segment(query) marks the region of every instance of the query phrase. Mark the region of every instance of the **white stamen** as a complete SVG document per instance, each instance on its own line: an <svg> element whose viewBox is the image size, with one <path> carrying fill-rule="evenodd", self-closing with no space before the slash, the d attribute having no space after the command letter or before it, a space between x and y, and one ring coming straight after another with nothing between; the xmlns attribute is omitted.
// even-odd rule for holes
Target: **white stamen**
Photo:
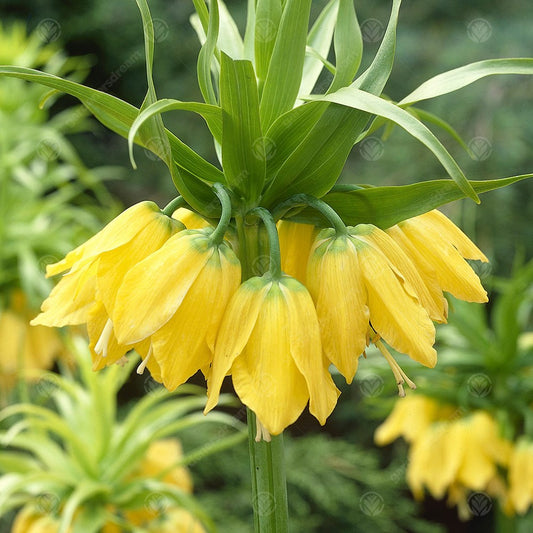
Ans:
<svg viewBox="0 0 533 533"><path fill-rule="evenodd" d="M113 324L111 320L112 319L108 319L100 336L96 344L94 349L97 354L103 357L107 357L108 353L108 345L112 335L113 331Z"/></svg>
<svg viewBox="0 0 533 533"><path fill-rule="evenodd" d="M152 354L153 350L152 348L152 344L150 344L150 347L148 353L142 362L138 365L137 370L137 374L142 375Z"/></svg>
<svg viewBox="0 0 533 533"><path fill-rule="evenodd" d="M405 392L402 384L406 383L412 389L416 389L416 385L405 373L380 340L373 339L373 341L376 346L380 351L387 361L391 369L396 380L399 392L399 397L405 397Z"/></svg>
<svg viewBox="0 0 533 533"><path fill-rule="evenodd" d="M267 429L264 427L257 417L256 418L256 434L255 441L259 443L262 439L266 442L270 442L271 440L271 436Z"/></svg>

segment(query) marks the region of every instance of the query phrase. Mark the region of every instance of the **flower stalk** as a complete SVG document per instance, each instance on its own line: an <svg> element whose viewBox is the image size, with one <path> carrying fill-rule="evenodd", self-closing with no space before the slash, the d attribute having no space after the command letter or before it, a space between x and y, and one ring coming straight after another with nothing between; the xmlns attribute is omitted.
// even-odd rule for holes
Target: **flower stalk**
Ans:
<svg viewBox="0 0 533 533"><path fill-rule="evenodd" d="M252 410L248 408L247 413L249 452L252 486L252 501L254 517L254 532L259 533L287 533L289 523L284 458L283 435L269 436L269 440L259 438L261 433L258 429L258 422ZM270 270L272 274L272 268L281 270L280 263L276 266L272 267L273 260L272 255L273 249L277 249L277 257L279 258L279 244L268 221L264 225L248 224L243 217L236 217L240 246L239 254L242 268L242 276L243 282L258 274L258 268L263 262L257 260L270 252ZM269 241L265 240L263 232L265 228L268 233ZM251 213L260 217L263 210L258 210ZM275 232L275 225L272 219L273 231ZM261 217L265 223L266 213L265 218Z"/></svg>

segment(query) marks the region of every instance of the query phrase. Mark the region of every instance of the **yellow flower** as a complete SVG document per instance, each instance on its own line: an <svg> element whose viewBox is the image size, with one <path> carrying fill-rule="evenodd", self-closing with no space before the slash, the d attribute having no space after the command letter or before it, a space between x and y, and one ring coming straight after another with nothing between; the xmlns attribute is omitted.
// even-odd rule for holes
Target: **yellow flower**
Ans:
<svg viewBox="0 0 533 533"><path fill-rule="evenodd" d="M323 347L326 355L350 383L357 369L358 357L365 349L369 325L396 350L410 355L414 359L431 368L436 362L436 353L434 349L435 329L426 309L421 305L422 295L428 296L424 285L410 261L384 232L371 225L357 225L345 235L336 235L334 230L326 229L318 234L310 256L307 275L307 284L315 302L320 323Z"/></svg>
<svg viewBox="0 0 533 533"><path fill-rule="evenodd" d="M207 374L212 357L216 335L227 303L240 284L241 273L240 264L234 253L226 243L214 244L210 239L212 228L201 230L187 230L179 233L170 239L158 250L132 268L125 276L119 291L113 320L118 343L132 345L151 339L151 355L160 367L162 382L171 391L184 382L200 368Z"/></svg>
<svg viewBox="0 0 533 533"><path fill-rule="evenodd" d="M409 452L409 464L407 472L408 483L415 496L422 497L424 484L437 500L443 497L447 489L455 483L475 491L485 490L491 481L496 477L498 465L506 465L509 459L510 443L501 437L497 423L489 414L483 411L477 411L470 416L449 422L441 422L431 425L424 434L414 442Z"/></svg>
<svg viewBox="0 0 533 533"><path fill-rule="evenodd" d="M279 281L264 276L251 278L242 285L230 301L222 322L216 344L212 372L208 384L208 400L205 412L211 410L217 403L223 379L226 374L231 373L235 390L239 397L257 416L260 423L271 434L279 434L299 417L308 401L310 412L323 424L335 406L339 393L328 371L328 364L322 353L318 321L311 297L305 287L295 279L284 275Z"/></svg>
<svg viewBox="0 0 533 533"><path fill-rule="evenodd" d="M133 266L158 249L174 234L184 228L182 224L164 215L153 202L142 202L129 208L89 240L71 252L61 262L47 266L47 277L67 271L42 305L42 313L33 320L32 325L59 326L87 323L91 349L95 369L116 362L134 346L116 342L112 317L119 288L125 275ZM139 350L142 354L148 350L142 345Z"/></svg>
<svg viewBox="0 0 533 533"><path fill-rule="evenodd" d="M43 513L30 505L27 505L18 512L12 527L11 533L59 533L59 522L50 516ZM72 528L68 528L68 533L72 532Z"/></svg>
<svg viewBox="0 0 533 533"><path fill-rule="evenodd" d="M208 222L203 218L195 212L183 207L176 209L172 215L173 218L179 221L185 225L187 229L202 229L210 226Z"/></svg>
<svg viewBox="0 0 533 533"><path fill-rule="evenodd" d="M315 238L318 232L317 228L313 225L281 220L277 225L281 255L281 263L283 272L305 284L306 280L307 265L310 252Z"/></svg>
<svg viewBox="0 0 533 533"><path fill-rule="evenodd" d="M458 298L466 301L479 302L487 302L487 295L478 277L464 258L484 261L488 261L485 255L469 240L467 236L444 215L436 209L422 215L406 220L391 228L386 231L406 253L423 276L430 291L434 298L438 299L443 291L449 292Z"/></svg>
<svg viewBox="0 0 533 533"><path fill-rule="evenodd" d="M524 515L533 502L533 442L524 439L520 439L512 450L511 455L508 475L509 489L508 494L509 506L517 512Z"/></svg>
<svg viewBox="0 0 533 533"><path fill-rule="evenodd" d="M392 411L387 418L376 430L374 437L376 443L382 446L390 443L401 436L408 442L412 443L422 436L430 425L437 420L442 419L442 412L449 410L434 400L421 394L411 394L408 396L397 400Z"/></svg>
<svg viewBox="0 0 533 533"><path fill-rule="evenodd" d="M32 313L27 306L26 299L22 291L13 291L10 308L0 311L0 337L2 341L0 349L0 387L4 390L11 388L19 377L32 378L33 371L50 369L57 358L65 354L63 344L57 332L43 326L30 327L30 318Z"/></svg>

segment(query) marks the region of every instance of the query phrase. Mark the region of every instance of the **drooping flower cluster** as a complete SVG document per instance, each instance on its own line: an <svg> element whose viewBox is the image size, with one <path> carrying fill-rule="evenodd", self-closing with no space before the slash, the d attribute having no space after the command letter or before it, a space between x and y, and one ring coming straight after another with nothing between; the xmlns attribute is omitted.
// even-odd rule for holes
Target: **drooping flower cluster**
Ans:
<svg viewBox="0 0 533 533"><path fill-rule="evenodd" d="M215 407L224 377L231 374L235 389L242 401L256 413L264 435L277 434L298 418L308 402L311 413L323 424L335 406L339 394L328 368L332 363L349 383L357 371L358 360L370 341L375 343L389 362L401 392L403 383L413 386L380 339L428 367L436 364L434 321L446 322L447 308L443 290L472 301L486 301L486 295L479 280L464 258L486 260L485 256L443 215L434 211L406 221L384 231L370 224L322 229L282 220L270 245L270 271L241 281L241 266L237 255L243 256L246 243L238 240L228 229L229 216L215 228L190 212L179 210L174 214L194 230L159 210L154 203L144 202L130 208L85 244L69 253L64 260L48 268L48 276L66 272L50 295L34 323L52 326L87 323L95 370L121 360L132 347L144 358L139 370L146 368L171 391L201 369L209 384L206 411ZM281 268L276 269L276 248L278 260L281 248Z"/></svg>
<svg viewBox="0 0 533 533"><path fill-rule="evenodd" d="M533 466L533 443L525 437L513 442L504 438L497 422L489 412L480 409L469 414L453 406L443 404L422 394L414 394L396 403L392 412L375 433L375 441L380 445L387 445L401 436L410 444L406 477L415 498L422 499L425 487L434 498L440 499L447 495L449 504L458 506L459 517L468 519L479 504L471 500L473 493L483 493L498 499L507 514L525 514L533 503L533 485L531 473Z"/></svg>

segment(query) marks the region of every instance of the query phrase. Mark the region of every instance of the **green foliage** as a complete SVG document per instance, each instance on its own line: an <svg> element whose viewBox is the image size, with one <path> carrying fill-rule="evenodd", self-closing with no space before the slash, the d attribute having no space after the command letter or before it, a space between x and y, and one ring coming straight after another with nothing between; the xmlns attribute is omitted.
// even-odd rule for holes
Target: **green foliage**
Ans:
<svg viewBox="0 0 533 533"><path fill-rule="evenodd" d="M116 169L104 167L88 170L67 138L70 134L88 129L87 114L80 106L62 111L49 120L49 111L39 104L50 103L56 97L41 86L27 84L21 80L4 78L0 82L0 207L2 214L0 225L0 293L6 297L13 288L22 288L34 307L49 290L49 285L41 278L45 264L53 262L97 229L113 210L114 203L101 183L103 179L118 175ZM44 45L36 32L27 36L24 25L16 24L9 28L0 27L0 52L2 62L42 68L58 75L67 75L75 79L82 79L85 75L88 64L85 58L68 58L55 44ZM94 207L95 197L99 205Z"/></svg>
<svg viewBox="0 0 533 533"><path fill-rule="evenodd" d="M336 531L364 532L369 531L398 532L409 530L415 532L435 532L444 531L438 525L416 518L418 507L409 497L404 488L402 475L397 474L404 469L399 460L384 468L380 464L378 450L372 447L363 448L353 443L321 434L292 438L285 436L286 464L291 528L295 531L317 532ZM204 507L210 509L221 533L229 532L244 533L249 531L252 518L252 509L249 496L250 477L246 446L242 445L226 451L224 455L214 455L193 466L197 487L198 497ZM210 437L202 431L197 434L188 431L182 435L184 442L193 444ZM270 501L259 499L252 504L264 512L268 512Z"/></svg>
<svg viewBox="0 0 533 533"><path fill-rule="evenodd" d="M74 532L86 533L85 514L94 515L91 531L96 531L108 522L120 524L126 530L134 530L133 524L124 523L123 512L147 507L148 500L156 495L162 504L183 507L198 515L210 530L215 526L188 493L171 483L158 478L135 477L151 444L187 429L212 424L220 431L225 430L223 436L185 455L175 467L206 456L244 439L243 425L227 415L218 413L205 416L198 412L205 402L203 391L191 386L184 386L172 394L161 387L149 393L121 418L117 412L116 394L129 374L136 358L131 359L125 368L115 365L95 374L91 369L91 358L83 340L78 337L72 347L79 370L79 382L72 377L46 373L34 389L43 403L43 396L51 400L53 408L31 403L15 404L0 411L2 450L0 454L0 516L26 504L33 504L45 495L54 501L53 509L47 509L60 521L60 531L65 532L71 523ZM233 398L224 395L223 404L230 405L234 402Z"/></svg>

